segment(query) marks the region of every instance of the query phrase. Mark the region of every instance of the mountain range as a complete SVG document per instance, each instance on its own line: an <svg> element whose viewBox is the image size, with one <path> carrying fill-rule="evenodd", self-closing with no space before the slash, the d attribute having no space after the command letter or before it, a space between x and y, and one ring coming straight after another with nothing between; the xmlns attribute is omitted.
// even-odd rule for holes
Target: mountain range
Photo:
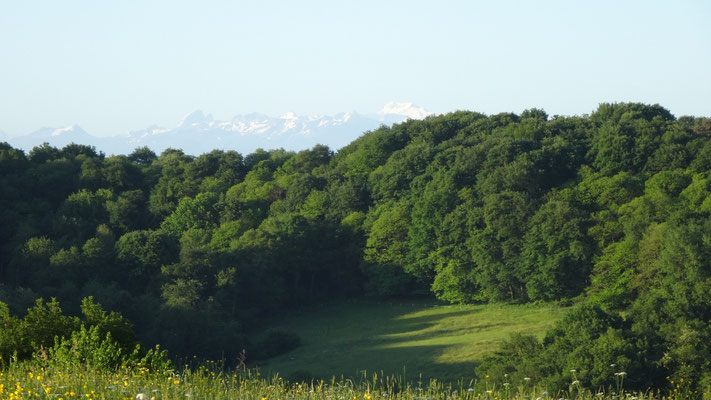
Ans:
<svg viewBox="0 0 711 400"><path fill-rule="evenodd" d="M296 151L312 147L317 144L324 144L335 150L348 144L366 131L375 129L382 125L389 125L411 119L422 119L433 113L409 103L390 102L375 114L360 114L356 112L348 112L331 115L300 115L290 112L278 117L255 113L239 115L227 121L219 121L199 110L189 113L173 128L154 126L120 135L105 137L93 136L77 125L58 128L43 128L23 136L11 137L0 131L0 141L6 141L14 147L29 151L34 147L46 142L53 146L60 148L72 143L90 145L107 154L129 154L136 148L146 146L158 154L168 148L182 149L186 154L198 155L216 149L237 151L246 155L259 148L268 149L282 148Z"/></svg>

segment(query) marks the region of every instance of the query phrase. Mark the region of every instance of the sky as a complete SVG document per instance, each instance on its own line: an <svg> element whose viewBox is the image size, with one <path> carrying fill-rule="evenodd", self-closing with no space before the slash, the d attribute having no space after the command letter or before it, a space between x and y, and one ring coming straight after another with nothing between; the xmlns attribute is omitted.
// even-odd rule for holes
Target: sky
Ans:
<svg viewBox="0 0 711 400"><path fill-rule="evenodd" d="M390 101L411 102L437 113L468 109L489 114L542 108L552 115L579 115L592 112L600 103L634 101L662 105L676 115L711 116L711 1L605 1L450 1L384 0L216 1L145 0L101 1L0 1L0 130L12 136L29 133L39 128L78 124L95 136L115 135L153 125L172 127L187 113L198 108L223 121L239 114L257 112L278 116L290 111L300 114L333 114L347 111L374 112Z"/></svg>

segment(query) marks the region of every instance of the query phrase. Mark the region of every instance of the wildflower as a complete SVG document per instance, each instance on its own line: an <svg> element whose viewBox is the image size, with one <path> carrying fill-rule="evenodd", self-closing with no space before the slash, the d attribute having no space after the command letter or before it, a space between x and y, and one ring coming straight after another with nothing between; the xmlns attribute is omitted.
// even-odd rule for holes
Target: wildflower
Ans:
<svg viewBox="0 0 711 400"><path fill-rule="evenodd" d="M369 393L365 393L364 396L364 397L366 400L370 400L372 397Z"/></svg>
<svg viewBox="0 0 711 400"><path fill-rule="evenodd" d="M580 384L579 380L575 380L570 384L575 385Z"/></svg>
<svg viewBox="0 0 711 400"><path fill-rule="evenodd" d="M522 378L527 382L531 380L531 378L527 377Z"/></svg>
<svg viewBox="0 0 711 400"><path fill-rule="evenodd" d="M568 372L575 373L578 371L576 369L572 369Z"/></svg>
<svg viewBox="0 0 711 400"><path fill-rule="evenodd" d="M139 393L135 396L135 400L149 400L149 396L147 394L143 393Z"/></svg>

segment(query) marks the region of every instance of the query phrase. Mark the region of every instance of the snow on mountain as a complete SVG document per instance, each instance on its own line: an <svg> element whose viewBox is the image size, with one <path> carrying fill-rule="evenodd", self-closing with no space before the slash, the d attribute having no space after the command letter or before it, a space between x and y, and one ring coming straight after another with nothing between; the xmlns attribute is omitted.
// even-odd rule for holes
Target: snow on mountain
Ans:
<svg viewBox="0 0 711 400"><path fill-rule="evenodd" d="M250 153L259 148L269 149L282 148L289 150L299 150L312 147L317 144L324 144L334 149L345 146L364 132L376 128L383 122L379 119L364 116L354 112L343 113L330 116L309 115L305 116L289 112L279 117L273 117L256 113L235 116L230 121L217 121L199 111L195 111L183 118L175 128L169 129L154 127L130 132L124 140L127 146L122 152L129 152L136 147L147 146L157 152L162 151L169 147L180 148L188 154L198 154L216 149L233 149L245 154ZM397 122L401 122L405 118L400 117Z"/></svg>
<svg viewBox="0 0 711 400"><path fill-rule="evenodd" d="M389 102L376 114L385 116L390 115L403 116L409 119L413 119L417 120L426 118L428 116L434 114L427 111L424 108L413 105L413 103L405 103Z"/></svg>
<svg viewBox="0 0 711 400"><path fill-rule="evenodd" d="M44 127L27 135L9 138L7 141L14 147L23 149L27 151L46 142L55 147L63 147L71 143L75 143L94 146L100 148L104 141L103 138L92 136L85 131L79 126L75 125L60 128Z"/></svg>
<svg viewBox="0 0 711 400"><path fill-rule="evenodd" d="M196 110L184 116L178 124L178 128L189 127L205 124L209 124L214 121L211 114L206 115L200 110Z"/></svg>
<svg viewBox="0 0 711 400"><path fill-rule="evenodd" d="M138 147L147 146L158 153L168 148L182 149L185 153L196 155L216 149L235 150L247 155L258 148L270 149L281 148L288 150L300 150L323 144L335 149L343 147L366 131L375 129L383 124L399 123L407 119L421 119L431 114L425 110L410 103L400 103L390 102L374 115L364 115L354 112L346 112L330 116L320 115L298 115L290 111L279 118L257 113L238 115L227 121L214 120L212 116L197 110L185 115L173 129L155 126L112 137L93 137L76 125L63 128L43 128L28 135L7 139L10 144L28 151L33 147L47 142L56 147L62 147L72 142L91 145L108 154L128 154Z"/></svg>

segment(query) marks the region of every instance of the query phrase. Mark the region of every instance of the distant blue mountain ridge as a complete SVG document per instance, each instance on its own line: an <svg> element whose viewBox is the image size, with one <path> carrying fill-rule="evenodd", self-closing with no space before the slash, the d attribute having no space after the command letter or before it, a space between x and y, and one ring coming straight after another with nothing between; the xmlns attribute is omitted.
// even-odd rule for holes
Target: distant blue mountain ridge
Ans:
<svg viewBox="0 0 711 400"><path fill-rule="evenodd" d="M187 154L197 155L217 149L224 150L235 150L243 154L254 152L257 148L270 149L282 148L296 151L310 148L317 144L322 144L336 150L348 144L366 131L375 129L382 125L390 125L410 119L421 119L432 114L409 103L397 103L391 102L374 114L361 114L354 112L347 112L329 116L315 115L304 116L291 113L276 117L255 113L237 116L228 121L214 120L211 115L198 110L189 113L173 128L153 126L121 135L106 137L93 136L77 125L59 128L43 128L24 136L9 137L0 130L0 141L5 141L14 147L29 151L34 147L46 143L59 148L71 143L90 145L107 154L128 154L137 148L146 146L158 154L168 148L182 149Z"/></svg>

